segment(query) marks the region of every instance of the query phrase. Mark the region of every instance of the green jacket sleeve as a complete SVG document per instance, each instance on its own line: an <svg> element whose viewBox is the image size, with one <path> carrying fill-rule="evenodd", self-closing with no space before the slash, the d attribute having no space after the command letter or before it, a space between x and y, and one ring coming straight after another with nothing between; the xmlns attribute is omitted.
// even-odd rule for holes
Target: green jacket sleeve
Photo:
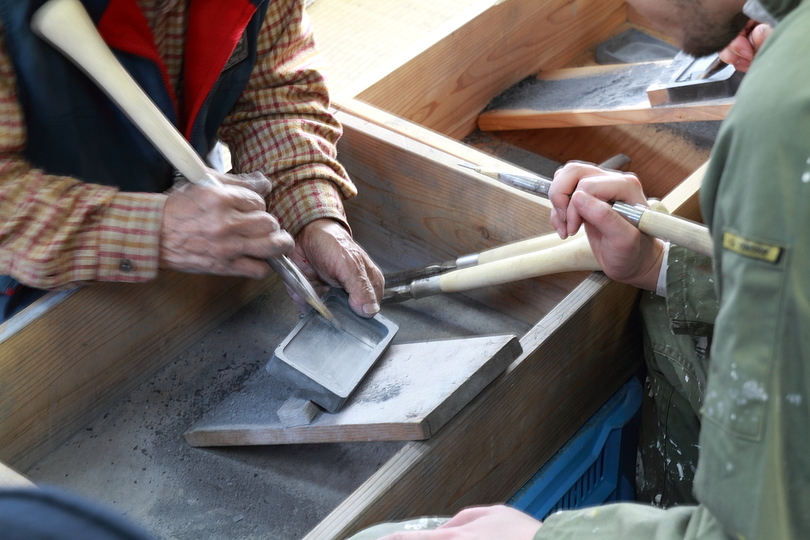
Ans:
<svg viewBox="0 0 810 540"><path fill-rule="evenodd" d="M579 510L564 511L553 514L547 518L533 540L581 540L588 539L611 540L730 540L729 536L724 533L718 521L702 506L686 506L676 507L665 510L645 505L633 503L618 503Z"/></svg>

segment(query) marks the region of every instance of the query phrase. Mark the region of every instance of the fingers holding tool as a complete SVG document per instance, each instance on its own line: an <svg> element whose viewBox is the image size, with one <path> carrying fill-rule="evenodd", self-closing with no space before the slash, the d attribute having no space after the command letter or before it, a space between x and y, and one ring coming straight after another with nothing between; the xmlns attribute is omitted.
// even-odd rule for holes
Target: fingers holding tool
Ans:
<svg viewBox="0 0 810 540"><path fill-rule="evenodd" d="M160 264L162 268L185 272L239 276L259 279L267 276L272 271L265 259L290 253L293 248L293 239L281 229L277 220L266 212L265 200L256 192L243 187L231 185L206 186L187 184L174 189L169 193L162 218L160 240Z"/></svg>
<svg viewBox="0 0 810 540"><path fill-rule="evenodd" d="M372 317L379 311L384 285L384 280L382 272L362 247L356 243L349 232L342 224L330 219L319 219L310 223L297 235L295 249L291 257L320 294L326 291L329 286L344 288L349 295L349 305L354 312L363 317ZM293 300L301 306L300 300L293 295Z"/></svg>
<svg viewBox="0 0 810 540"><path fill-rule="evenodd" d="M612 201L623 201L632 205L649 206L638 178L634 174L603 170L594 165L580 162L570 162L556 172L549 194L554 210L551 215L551 223L563 239L576 232L584 225L592 251L603 271L612 279L655 291L666 242L643 233L613 209Z"/></svg>
<svg viewBox="0 0 810 540"><path fill-rule="evenodd" d="M728 44L719 54L720 59L727 64L733 65L737 71L747 72L753 59L765 41L770 35L773 29L770 25L751 20L739 35Z"/></svg>

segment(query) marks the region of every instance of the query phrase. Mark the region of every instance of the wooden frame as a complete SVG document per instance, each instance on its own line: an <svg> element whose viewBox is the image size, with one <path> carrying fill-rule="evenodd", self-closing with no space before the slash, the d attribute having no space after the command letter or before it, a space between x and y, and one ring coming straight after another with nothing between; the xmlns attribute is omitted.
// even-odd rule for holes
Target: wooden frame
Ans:
<svg viewBox="0 0 810 540"><path fill-rule="evenodd" d="M374 253L387 254L386 262L403 268L475 251L532 235L550 232L548 203L458 167L459 160L506 168L514 166L455 141L473 130L478 114L490 98L528 75L566 65L599 42L622 30L632 16L622 1L504 0L446 27L415 55L376 73L379 78L336 100L345 131L338 154L362 192L347 207L356 237ZM469 293L474 299L533 325L520 341L524 354L432 439L408 444L306 536L306 540L338 540L376 521L453 512L467 505L506 501L638 368L640 340L635 311L636 289L610 281L600 273L577 273L546 277ZM53 297L0 328L0 460L23 471L273 283L167 273L150 285L93 285L66 296ZM650 126L586 128L520 135L547 149L554 159L578 158L600 161L621 150L633 149L634 166L663 172L646 187L674 213L698 219L696 195L705 156L674 135L651 135Z"/></svg>

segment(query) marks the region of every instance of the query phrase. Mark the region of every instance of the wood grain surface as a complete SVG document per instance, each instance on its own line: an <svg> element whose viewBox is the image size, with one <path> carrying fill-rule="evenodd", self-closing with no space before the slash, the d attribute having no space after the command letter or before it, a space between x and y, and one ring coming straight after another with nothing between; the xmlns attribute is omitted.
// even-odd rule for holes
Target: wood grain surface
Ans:
<svg viewBox="0 0 810 540"><path fill-rule="evenodd" d="M461 139L473 131L479 113L491 99L524 78L545 69L560 68L587 49L601 42L626 20L626 3L618 0L587 0L581 1L557 0L527 2L523 0L505 0L487 9L464 24L462 29L447 34L415 56L378 73L379 81L348 97L354 97L456 139Z"/></svg>

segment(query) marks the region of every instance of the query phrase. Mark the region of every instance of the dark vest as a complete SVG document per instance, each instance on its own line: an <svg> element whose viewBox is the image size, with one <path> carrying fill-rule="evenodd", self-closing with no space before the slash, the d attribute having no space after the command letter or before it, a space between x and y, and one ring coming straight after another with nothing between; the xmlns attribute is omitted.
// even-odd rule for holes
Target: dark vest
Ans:
<svg viewBox="0 0 810 540"><path fill-rule="evenodd" d="M73 64L30 30L31 15L45 0L0 0L0 11L6 43L18 80L20 101L24 112L28 138L24 154L29 162L51 174L76 176L86 182L116 186L126 191L159 192L171 187L173 168L114 104ZM125 68L202 156L206 156L214 144L217 130L245 87L255 61L256 41L267 7L262 0L190 0L184 68L184 102L181 108L166 82L165 70L155 48L149 28L134 0L82 0L99 30Z"/></svg>
<svg viewBox="0 0 810 540"><path fill-rule="evenodd" d="M7 50L15 69L27 132L24 156L34 166L50 174L72 176L89 183L109 185L131 192L162 192L172 186L174 169L118 108L93 82L59 52L32 32L30 26L31 16L46 0L0 0L0 13ZM190 0L184 57L183 104L178 104L153 40L148 24L134 0L82 0L102 36L129 73L202 156L206 156L216 141L216 132L246 86L255 62L257 38L267 9L268 0ZM26 288L0 290L0 320L24 306L16 303Z"/></svg>

